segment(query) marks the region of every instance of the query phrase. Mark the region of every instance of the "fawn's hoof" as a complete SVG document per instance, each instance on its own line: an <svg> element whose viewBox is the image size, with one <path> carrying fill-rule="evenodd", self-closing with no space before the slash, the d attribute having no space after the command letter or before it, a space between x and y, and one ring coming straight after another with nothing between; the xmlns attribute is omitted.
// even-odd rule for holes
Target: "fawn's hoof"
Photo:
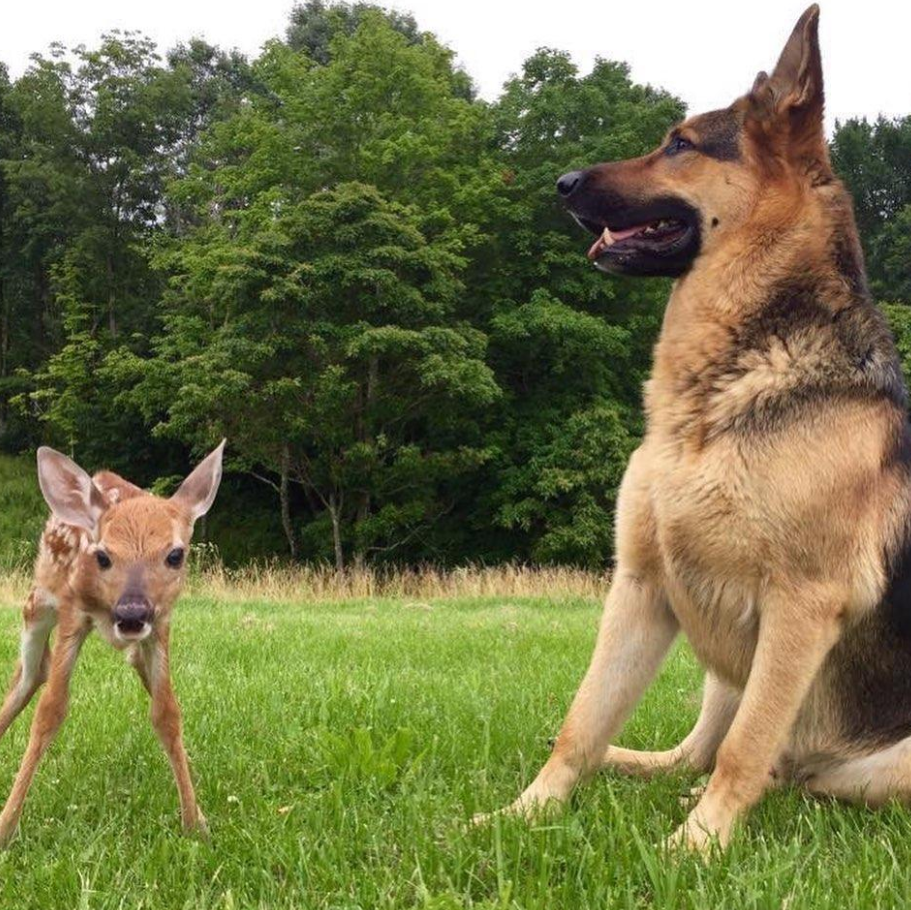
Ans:
<svg viewBox="0 0 911 910"><path fill-rule="evenodd" d="M209 831L207 821L202 813L198 812L196 818L191 820L185 819L182 824L183 832L186 836L195 837L201 840L209 840Z"/></svg>

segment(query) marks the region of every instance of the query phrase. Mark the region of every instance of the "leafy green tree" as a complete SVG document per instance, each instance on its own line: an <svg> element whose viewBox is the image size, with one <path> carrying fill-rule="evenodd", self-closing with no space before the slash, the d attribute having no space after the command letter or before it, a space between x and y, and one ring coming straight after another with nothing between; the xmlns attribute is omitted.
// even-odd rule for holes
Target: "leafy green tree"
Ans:
<svg viewBox="0 0 911 910"><path fill-rule="evenodd" d="M8 405L9 398L22 391L21 380L15 375L19 357L27 356L32 340L27 328L28 323L22 308L23 296L16 286L21 277L21 266L16 256L19 252L13 218L13 207L5 171L0 167L0 441L5 441L9 436L10 411ZM0 160L9 159L15 156L21 142L21 127L11 105L10 97L12 89L5 66L0 63Z"/></svg>
<svg viewBox="0 0 911 910"><path fill-rule="evenodd" d="M495 523L520 532L527 542L520 551L529 560L602 565L611 551L615 496L628 457L635 445L641 426L634 410L617 395L616 365L626 360L630 332L595 315L569 307L540 289L526 305L499 314L493 321L492 338L510 395L502 422L498 484L492 496Z"/></svg>
<svg viewBox="0 0 911 910"><path fill-rule="evenodd" d="M310 59L321 65L328 64L332 58L332 43L338 36L353 36L368 15L382 15L392 29L402 35L409 44L418 44L423 39L413 15L383 9L373 4L360 2L327 4L322 0L307 0L307 2L294 5L286 31L286 44L295 51L302 51Z"/></svg>
<svg viewBox="0 0 911 910"><path fill-rule="evenodd" d="M872 290L880 298L911 303L911 261L907 256L907 246L902 235L908 224L908 215L903 213L911 203L911 116L892 120L881 117L872 123L864 119L854 119L837 124L831 144L833 164L853 195L858 226L865 251Z"/></svg>
<svg viewBox="0 0 911 910"><path fill-rule="evenodd" d="M246 100L266 90L257 81L248 60L237 51L225 52L198 38L194 38L185 44L180 44L167 53L167 64L185 95L181 100L177 128L167 152L169 180L185 176L198 146L200 136L214 125L236 114L243 106ZM165 195L159 204L164 204L166 223L170 233L179 235L193 220L193 213L175 204L179 200L172 195Z"/></svg>
<svg viewBox="0 0 911 910"><path fill-rule="evenodd" d="M878 297L900 301L907 305L911 305L911 202L902 208L886 222L869 243L871 261L875 268L873 288Z"/></svg>
<svg viewBox="0 0 911 910"><path fill-rule="evenodd" d="M485 336L450 317L462 287L458 277L463 265L457 241L428 237L418 211L386 200L372 187L349 183L283 207L273 218L249 219L239 237L216 228L163 254L172 273L165 330L151 362L126 354L111 358L108 369L126 383L139 379L124 399L160 421L159 431L187 439L208 439L225 432L242 467L275 475L291 551L298 547L287 487L294 483L303 490L311 515L301 534L308 556L331 556L340 569L350 560L421 551L421 540L452 506L440 493L441 480L450 481L487 459L475 416L500 394L484 358Z"/></svg>
<svg viewBox="0 0 911 910"><path fill-rule="evenodd" d="M654 145L682 110L675 98L633 85L624 67L603 62L582 78L562 53L539 51L493 109L464 99L450 53L427 36L414 42L375 10L364 8L354 29L336 28L321 64L281 43L270 44L251 72L260 93L205 132L171 198L192 216L193 229L159 261L174 276L162 335L151 359L110 358L114 385L143 380L118 402L132 403L174 437L196 447L223 431L236 442L235 466L275 487L290 549L343 562L385 554L400 558L532 558L600 564L610 553L613 503L623 464L639 434L639 388L667 285L607 281L584 260L585 241L556 203L553 182L568 166L637 154ZM376 213L405 209L431 250L459 251L442 307L416 327L409 323L405 282L384 321L363 320L377 289L360 279L351 223L341 212L369 200ZM465 393L458 405L404 419L410 394L423 386L445 349L450 370L465 367ZM286 273L311 289L327 263L333 280L303 306ZM293 302L278 335L273 324L276 300ZM359 228L356 249L374 257L372 231ZM332 320L313 306L316 299L332 300ZM310 235L301 228L329 210ZM423 300L436 301L439 292L422 289ZM401 390L388 376L406 378ZM235 301L229 318L222 301Z"/></svg>
<svg viewBox="0 0 911 910"><path fill-rule="evenodd" d="M89 222L81 200L81 167L75 145L75 130L67 104L65 83L66 71L56 48L52 59L38 58L28 72L3 92L4 136L0 160L3 188L2 237L0 241L4 347L0 408L4 414L1 441L14 449L37 438L31 412L21 414L11 403L33 387L32 374L59 346L62 335L61 315L52 291L51 270L61 258L67 240Z"/></svg>
<svg viewBox="0 0 911 910"><path fill-rule="evenodd" d="M462 361L475 367L480 389L490 378L484 359L486 337L464 318L465 288L455 277L480 238L465 211L503 183L477 171L490 143L489 118L484 106L465 100L450 53L428 36L411 42L376 11L365 8L355 31L335 34L325 66L279 43L272 43L253 67L252 78L261 91L205 133L194 152L186 176L173 185L168 202L192 214L179 262L170 252L160 263L177 273L188 297L167 310L169 344L206 325L185 322L189 299L212 299L212 286L229 298L236 292L226 279L248 275L249 260L235 258L256 248L256 263L293 212L322 210L327 204L326 187L345 191L346 206L359 196L421 217L415 223L432 249L459 251L450 266L459 294L446 293L445 307L419 331L408 323L406 305L413 292L400 288L401 300L385 322L371 323L372 360L395 363L410 392L429 382L430 369L452 370ZM461 517L466 485L456 479L489 457L479 430L479 415L466 415L465 408L445 408L434 420L387 418L410 434L408 444L397 442L383 420L373 429L363 421L357 494L337 488L354 464L349 443L328 442L307 458L308 476L288 445L295 432L285 419L273 419L278 385L259 386L262 364L244 371L268 401L255 397L246 379L238 380L247 391L229 413L238 415L236 468L258 476L277 490L289 546L320 554L320 542L335 541L329 554L337 561L388 554L400 558L419 551L427 557L453 553L452 534L440 530L449 515ZM309 351L310 336L264 352L262 337L241 318L216 334L195 337L190 349L205 350L223 391L231 376L224 351L232 350L231 364L239 362L243 338L259 340L246 351L278 365L290 351ZM271 268L306 268L314 251L298 243L272 251ZM365 339L360 344L363 389L356 393L380 406L387 398L374 392ZM335 395L347 387L335 373L342 336L327 347L327 387ZM169 421L169 432L193 445L198 420ZM376 287L352 284L351 312L368 305ZM247 283L242 296L244 312L257 312L259 290ZM302 536L296 533L289 515L295 505L308 515ZM288 419L301 405L300 393L284 386ZM160 358L180 359L173 348L159 348L147 368L151 377ZM455 423L438 443L428 427L439 433L456 414L461 435L454 448ZM393 403L395 386L386 377L378 389L387 390ZM324 399L308 391L309 411ZM342 399L331 402L330 413L345 411ZM434 302L441 292L428 288L421 293ZM307 492L302 502L294 499L293 485ZM453 374L451 380L470 384L471 376ZM346 328L345 345L356 343ZM472 399L484 411L483 396ZM370 236L359 241L372 250ZM332 300L343 295L335 286Z"/></svg>
<svg viewBox="0 0 911 910"><path fill-rule="evenodd" d="M462 98L456 91L459 79L450 51L428 36L418 44L411 44L376 11L367 10L354 34L335 37L330 61L318 66L309 57L278 42L271 43L253 66L253 77L262 88L237 114L216 125L203 139L188 177L175 191L186 201L195 203L202 212L226 217L254 206L266 194L278 191L294 199L342 181L361 181L375 186L390 198L413 204L445 206L463 183L475 186L477 166L490 141L486 107Z"/></svg>
<svg viewBox="0 0 911 910"><path fill-rule="evenodd" d="M22 283L21 308L44 311L37 321L46 338L46 352L21 365L29 377L29 390L14 399L31 418L38 417L50 430L50 437L85 457L118 465L136 458L122 453L121 440L142 433L135 416L110 408L115 391L100 382L96 370L106 352L123 343L142 351L155 325L155 306L163 288L160 276L149 267L149 248L164 226L164 185L183 169L188 148L230 89L230 77L243 66L199 43L175 51L170 67L162 64L150 40L129 32L106 35L97 49L77 48L70 56L56 46L49 57L38 57L12 90L12 102L24 133L16 156L4 160L14 221L24 233L16 244L32 280ZM212 88L219 79L229 86Z"/></svg>
<svg viewBox="0 0 911 910"><path fill-rule="evenodd" d="M492 366L505 394L493 433L499 455L485 489L479 490L473 522L479 528L501 527L511 532L506 539L492 537L487 546L505 556L601 565L612 551L613 508L623 466L641 431L640 392L668 290L668 283L609 279L594 269L584 256L588 238L571 221L556 198L554 184L560 173L600 161L636 156L657 145L669 125L684 114L680 102L665 93L632 84L626 66L599 60L590 74L581 77L565 53L542 49L527 61L521 74L509 82L493 111L502 170L507 176L489 212L496 214L478 227L489 243L474 257L471 284L490 336Z"/></svg>

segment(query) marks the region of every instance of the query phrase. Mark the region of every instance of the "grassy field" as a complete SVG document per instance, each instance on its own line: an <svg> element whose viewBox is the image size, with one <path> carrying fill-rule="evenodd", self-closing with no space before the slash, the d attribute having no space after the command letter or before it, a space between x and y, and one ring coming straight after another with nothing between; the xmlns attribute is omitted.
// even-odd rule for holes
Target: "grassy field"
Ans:
<svg viewBox="0 0 911 910"><path fill-rule="evenodd" d="M0 572L31 565L36 550L37 540L46 519L47 513L38 485L33 457L0 455Z"/></svg>
<svg viewBox="0 0 911 910"><path fill-rule="evenodd" d="M911 815L896 807L875 814L783 792L769 795L724 858L707 868L692 858L669 859L656 846L684 816L677 797L690 781L681 777L644 782L604 774L578 793L567 813L541 826L505 819L480 830L464 825L473 813L507 803L537 770L586 665L596 630L598 607L594 597L364 598L323 604L195 594L178 606L173 662L199 794L213 834L208 844L181 837L171 774L149 727L144 693L120 658L98 640L90 640L75 675L72 713L38 774L16 842L0 859L0 908L429 908L789 908L905 906L911 898ZM624 733L622 742L638 747L665 747L683 736L696 715L699 674L687 651L680 647ZM25 744L29 711L0 744L0 788L6 794ZM13 665L18 615L5 608L0 611L0 664Z"/></svg>

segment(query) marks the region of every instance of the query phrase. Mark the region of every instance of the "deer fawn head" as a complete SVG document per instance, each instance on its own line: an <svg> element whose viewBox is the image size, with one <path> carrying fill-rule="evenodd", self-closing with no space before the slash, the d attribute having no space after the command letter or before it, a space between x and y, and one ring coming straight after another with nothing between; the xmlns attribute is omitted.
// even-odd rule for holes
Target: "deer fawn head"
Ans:
<svg viewBox="0 0 911 910"><path fill-rule="evenodd" d="M167 625L171 608L183 587L187 554L196 520L208 512L216 496L222 474L223 442L188 475L174 495L167 499L148 494L119 479L118 495L108 495L99 485L102 474L93 479L70 458L45 446L38 450L39 484L48 506L59 521L87 532L70 575L70 584L83 609L90 614L97 630L117 648L146 639L157 625Z"/></svg>

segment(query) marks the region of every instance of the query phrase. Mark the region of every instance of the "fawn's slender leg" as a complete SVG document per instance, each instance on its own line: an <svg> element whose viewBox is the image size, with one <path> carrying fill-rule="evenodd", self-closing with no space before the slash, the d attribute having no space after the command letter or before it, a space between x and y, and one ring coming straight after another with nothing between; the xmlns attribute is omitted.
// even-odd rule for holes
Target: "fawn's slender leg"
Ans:
<svg viewBox="0 0 911 910"><path fill-rule="evenodd" d="M23 610L23 627L21 635L20 654L8 691L0 711L0 738L18 715L28 704L40 686L46 681L50 663L49 636L57 620L56 602L51 594L38 588L32 588Z"/></svg>
<svg viewBox="0 0 911 910"><path fill-rule="evenodd" d="M704 685L701 710L697 721L691 732L674 748L663 751L637 751L609 745L603 759L604 767L615 769L622 773L644 777L681 768L703 773L710 770L714 764L716 753L733 720L740 702L741 694L711 673L707 673Z"/></svg>
<svg viewBox="0 0 911 910"><path fill-rule="evenodd" d="M580 778L591 775L600 767L608 743L636 704L657 670L678 630L678 624L659 587L619 569L606 602L592 661L572 704L550 757L534 781L506 811L527 814L551 801L564 802Z"/></svg>
<svg viewBox="0 0 911 910"><path fill-rule="evenodd" d="M0 817L0 847L5 847L15 833L25 800L40 759L59 729L67 713L69 697L69 681L82 644L91 627L82 617L67 615L61 622L52 656L47 687L42 694L32 722L29 742L11 791Z"/></svg>
<svg viewBox="0 0 911 910"><path fill-rule="evenodd" d="M729 730L717 752L715 768L699 802L672 838L672 845L683 845L699 851L706 851L714 838L723 847L729 839L734 823L759 799L771 780L770 769L779 761L799 711L826 657L840 635L842 604L846 601L843 592L814 589L810 584L802 589L796 585L790 589L769 592L763 600L757 645L743 698Z"/></svg>
<svg viewBox="0 0 911 910"><path fill-rule="evenodd" d="M172 688L169 667L169 629L166 624L157 629L153 639L136 648L130 655L130 660L151 696L151 722L171 765L179 795L182 825L186 833L207 834L206 820L197 803L182 735L182 718L180 708Z"/></svg>
<svg viewBox="0 0 911 910"><path fill-rule="evenodd" d="M152 659L154 656L154 648L157 646L153 643L150 647L145 643L134 646L128 653L128 661L135 670L148 694L152 696L151 667Z"/></svg>

